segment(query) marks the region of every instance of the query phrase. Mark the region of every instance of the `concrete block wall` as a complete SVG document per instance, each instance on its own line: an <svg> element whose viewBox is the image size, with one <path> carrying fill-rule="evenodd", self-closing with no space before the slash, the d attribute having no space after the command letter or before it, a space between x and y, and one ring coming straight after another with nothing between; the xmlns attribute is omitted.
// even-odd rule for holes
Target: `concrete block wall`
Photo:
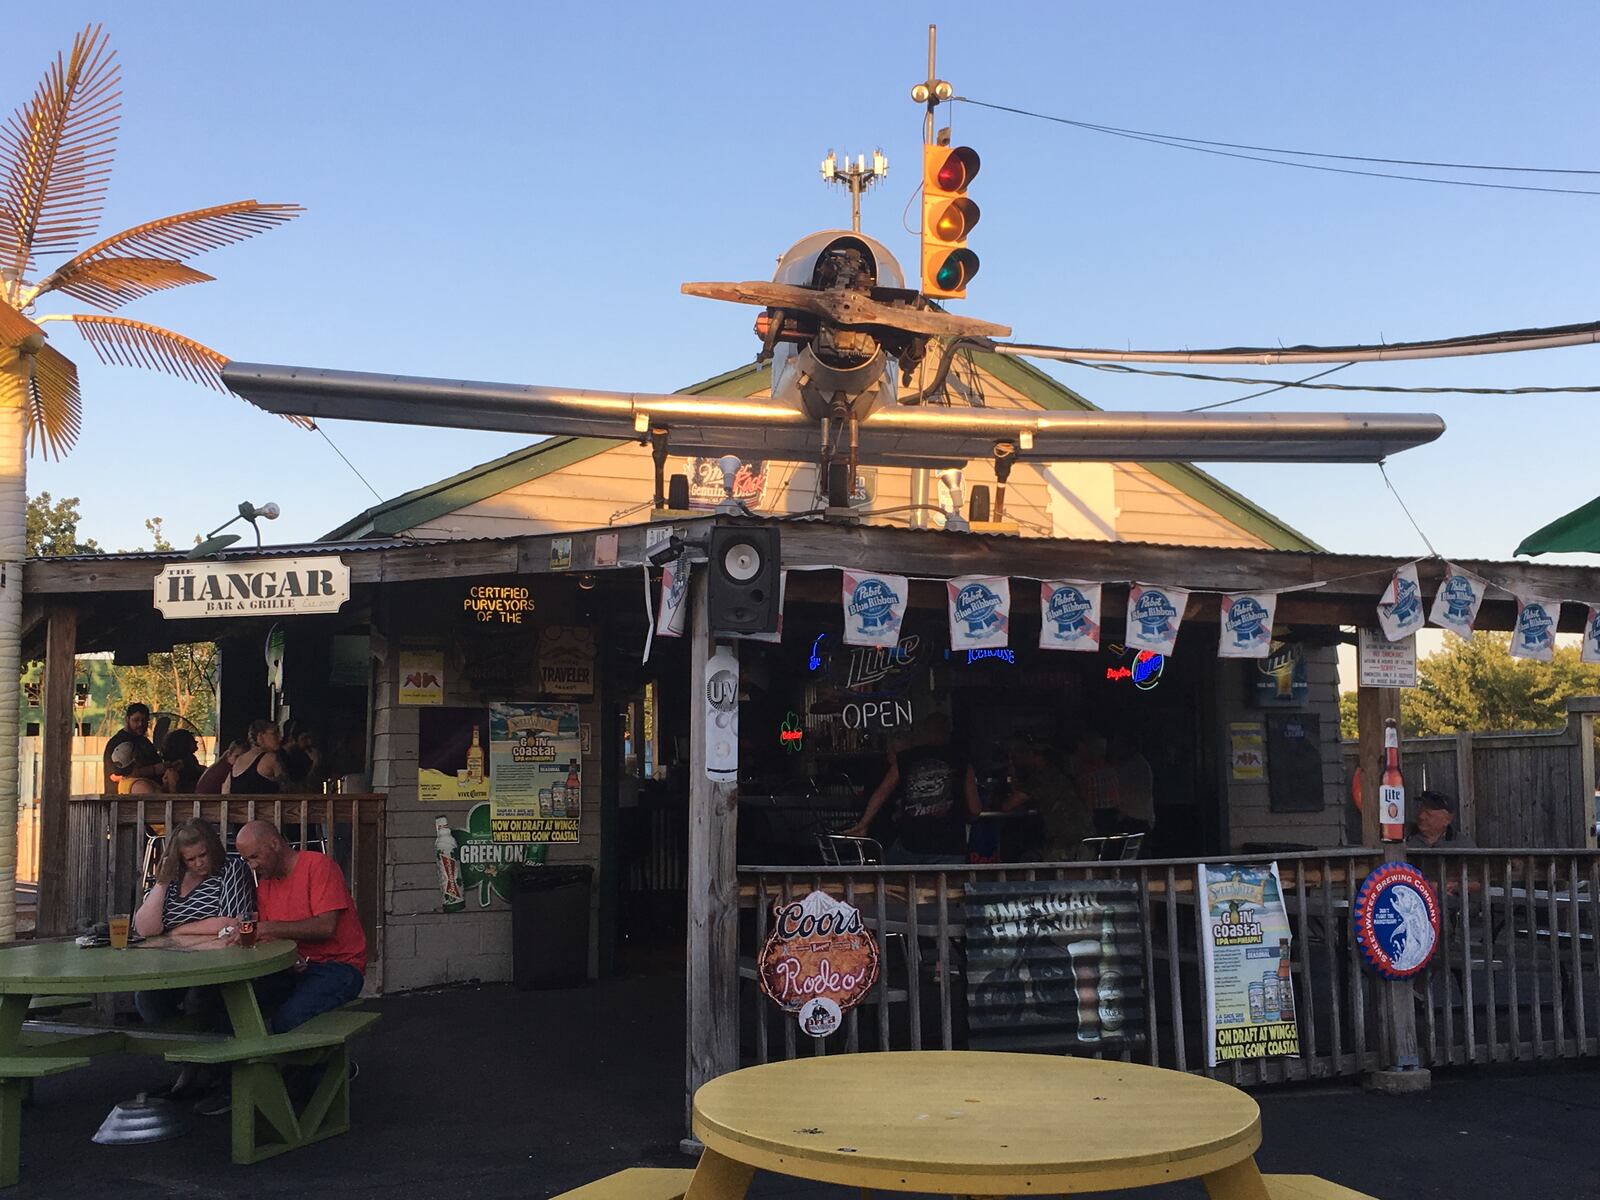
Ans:
<svg viewBox="0 0 1600 1200"><path fill-rule="evenodd" d="M1295 710L1274 710L1254 707L1250 701L1247 672L1226 661L1219 673L1219 710L1218 735L1222 741L1220 757L1228 803L1228 842L1236 852L1246 842L1296 842L1325 848L1344 844L1344 788L1339 733L1339 691L1336 647L1307 648L1306 665L1308 692L1306 703ZM1299 711L1317 714L1320 722L1323 794L1324 806L1321 812L1271 812L1268 781L1233 781L1229 770L1228 737L1233 722L1258 722L1265 728L1266 717L1272 712Z"/></svg>
<svg viewBox="0 0 1600 1200"><path fill-rule="evenodd" d="M384 660L374 665L372 787L387 795L386 897L381 988L389 993L450 983L508 981L512 975L510 906L492 894L488 907L480 907L476 891L469 893L466 910L454 913L443 912L434 845L434 818L445 814L454 828L463 827L471 803L422 804L417 797L418 708L398 704L398 656L404 637L390 636ZM582 758L583 786L579 844L548 847L548 863L586 863L599 869L601 791L600 718L597 699L580 705L580 720L591 727L591 752ZM470 690L458 670L447 668L445 703L449 706L474 706L498 700L538 700L531 677L523 694L491 697ZM596 972L598 890L591 894L590 974Z"/></svg>

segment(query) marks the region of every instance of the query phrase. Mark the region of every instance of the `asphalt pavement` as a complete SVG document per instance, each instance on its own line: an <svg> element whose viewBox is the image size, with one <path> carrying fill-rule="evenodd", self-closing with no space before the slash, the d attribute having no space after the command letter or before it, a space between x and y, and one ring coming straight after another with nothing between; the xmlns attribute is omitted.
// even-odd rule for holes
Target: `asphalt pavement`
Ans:
<svg viewBox="0 0 1600 1200"><path fill-rule="evenodd" d="M22 1182L11 1197L231 1198L404 1196L406 1200L539 1200L630 1165L689 1165L676 1148L684 1127L681 976L662 969L568 991L518 992L502 986L468 987L390 997L372 1003L385 1017L357 1046L362 1072L353 1087L353 1132L249 1168L228 1163L228 1118L196 1118L183 1138L144 1146L102 1147L89 1141L113 1103L163 1079L162 1064L129 1056L98 1060L86 1070L42 1080L24 1117ZM1258 1090L1264 1118L1263 1171L1319 1174L1384 1200L1508 1200L1526 1195L1552 1200L1600 1198L1600 1061L1538 1069L1474 1069L1436 1075L1434 1089L1418 1097L1373 1096L1345 1083ZM857 1199L854 1191L759 1175L752 1195L763 1198ZM1198 1185L1174 1185L1120 1196L1202 1196Z"/></svg>

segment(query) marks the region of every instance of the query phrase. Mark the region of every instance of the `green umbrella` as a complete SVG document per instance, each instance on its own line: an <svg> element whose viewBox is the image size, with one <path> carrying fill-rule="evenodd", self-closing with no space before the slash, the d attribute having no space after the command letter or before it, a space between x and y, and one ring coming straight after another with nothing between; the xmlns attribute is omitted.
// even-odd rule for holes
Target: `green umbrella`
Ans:
<svg viewBox="0 0 1600 1200"><path fill-rule="evenodd" d="M1516 555L1537 555L1548 552L1577 552L1600 553L1600 497L1558 518L1525 538L1515 551Z"/></svg>

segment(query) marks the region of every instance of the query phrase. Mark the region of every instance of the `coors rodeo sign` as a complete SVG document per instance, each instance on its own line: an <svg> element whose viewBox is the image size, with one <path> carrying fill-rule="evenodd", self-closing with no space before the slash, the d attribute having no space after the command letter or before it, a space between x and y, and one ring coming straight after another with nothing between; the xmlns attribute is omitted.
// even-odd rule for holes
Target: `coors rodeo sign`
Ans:
<svg viewBox="0 0 1600 1200"><path fill-rule="evenodd" d="M855 907L815 890L802 899L774 904L772 929L762 949L758 965L758 979L762 992L786 1011L796 1013L801 1030L814 1037L824 1038L838 1029L843 1013L865 998L878 977L880 948Z"/></svg>
<svg viewBox="0 0 1600 1200"><path fill-rule="evenodd" d="M168 564L153 580L153 605L168 619L323 613L337 612L350 597L350 568L337 556L188 562Z"/></svg>

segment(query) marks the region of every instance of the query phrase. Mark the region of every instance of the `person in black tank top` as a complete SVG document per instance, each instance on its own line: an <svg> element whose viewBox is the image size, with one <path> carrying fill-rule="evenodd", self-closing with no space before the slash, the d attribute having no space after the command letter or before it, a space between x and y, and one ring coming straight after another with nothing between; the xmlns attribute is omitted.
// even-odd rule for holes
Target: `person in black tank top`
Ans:
<svg viewBox="0 0 1600 1200"><path fill-rule="evenodd" d="M225 794L271 794L279 791L283 768L278 752L281 740L278 726L271 721L257 720L250 725L249 735L250 749L237 758L223 787Z"/></svg>

